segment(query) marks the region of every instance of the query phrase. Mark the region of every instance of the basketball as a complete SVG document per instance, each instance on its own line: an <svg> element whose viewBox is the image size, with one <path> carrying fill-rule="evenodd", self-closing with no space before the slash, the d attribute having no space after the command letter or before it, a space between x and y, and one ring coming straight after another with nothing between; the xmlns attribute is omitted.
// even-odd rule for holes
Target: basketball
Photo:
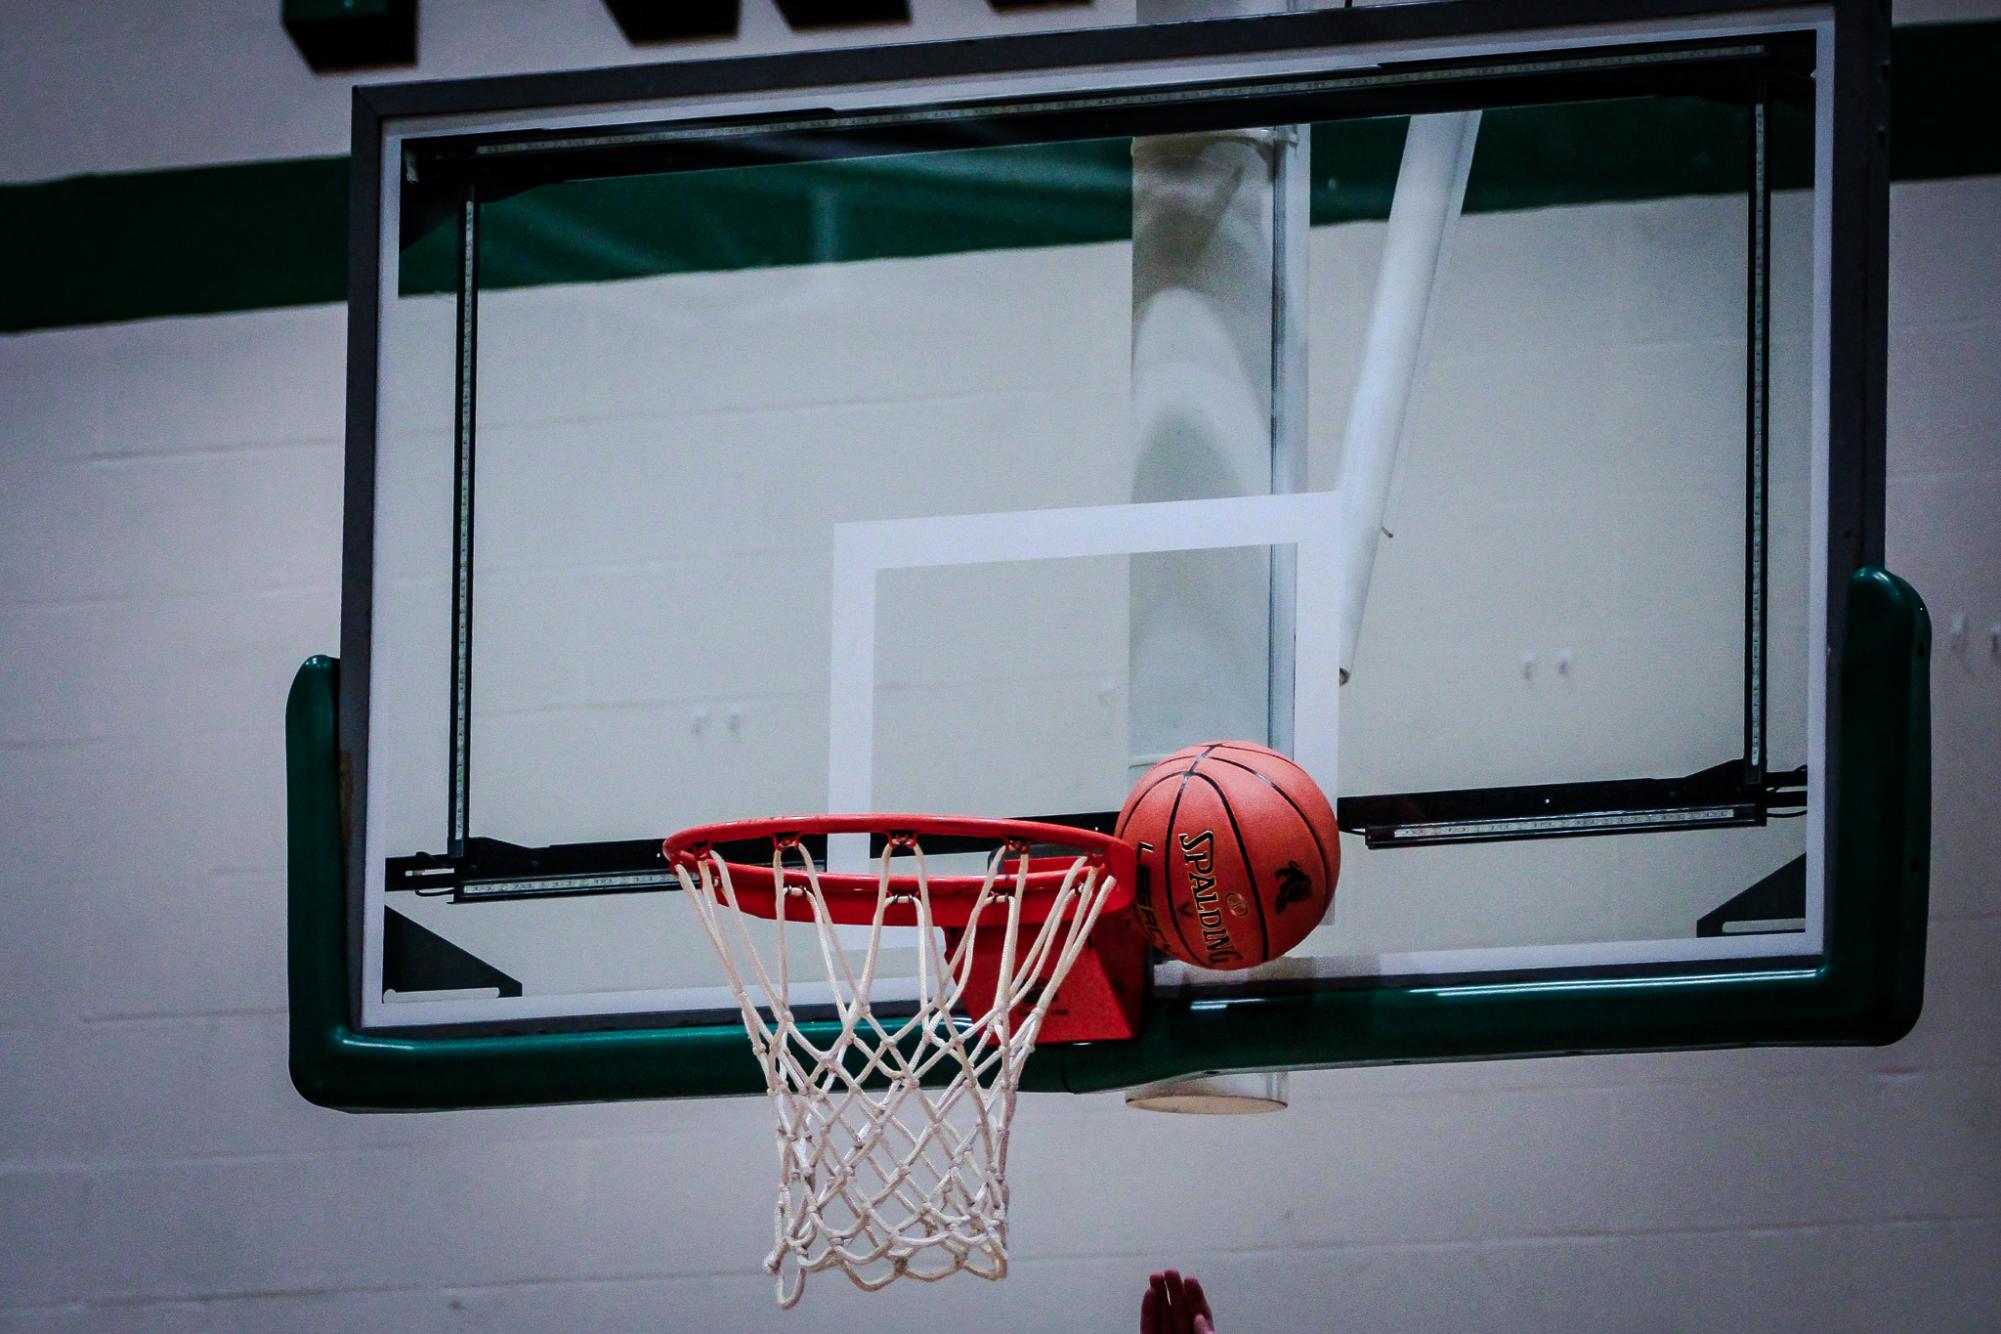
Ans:
<svg viewBox="0 0 2001 1334"><path fill-rule="evenodd" d="M1134 786L1121 811L1115 832L1140 849L1134 909L1153 946L1174 957L1208 969L1241 970L1284 954L1298 945L1328 912L1339 870L1338 828L1331 804L1311 777L1285 755L1251 742L1227 741L1188 747L1160 761Z"/></svg>

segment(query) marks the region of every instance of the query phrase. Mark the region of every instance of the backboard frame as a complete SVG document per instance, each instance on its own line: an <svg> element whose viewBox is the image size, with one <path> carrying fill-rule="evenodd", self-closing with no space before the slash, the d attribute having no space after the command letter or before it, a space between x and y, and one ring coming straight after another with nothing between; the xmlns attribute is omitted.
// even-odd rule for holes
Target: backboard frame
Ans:
<svg viewBox="0 0 2001 1334"><path fill-rule="evenodd" d="M690 1026L437 1036L362 1032L360 974L345 945L362 931L359 795L366 792L369 629L384 125L390 121L681 98L1070 70L1083 80L1175 61L1254 61L1323 50L1512 35L1585 26L1661 24L1666 37L1708 15L1726 27L1757 20L1827 25L1835 80L1829 292L1827 636L1825 788L1834 818L1825 852L1833 910L1820 961L1719 974L1665 967L1654 974L1298 993L1156 1002L1142 1041L1050 1050L1038 1057L1025 1087L1104 1088L1211 1070L1754 1043L1891 1040L1914 1020L1923 940L1926 740L1923 662L1929 636L1916 595L1881 572L1886 184L1887 16L1867 3L1750 6L1673 0L1590 5L1562 1L1491 10L1470 0L1426 4L435 84L355 90L348 426L349 465L341 665L317 659L302 670L291 705L294 1080L316 1101L353 1108L473 1105L755 1091L739 1028ZM345 834L326 843L330 811Z"/></svg>

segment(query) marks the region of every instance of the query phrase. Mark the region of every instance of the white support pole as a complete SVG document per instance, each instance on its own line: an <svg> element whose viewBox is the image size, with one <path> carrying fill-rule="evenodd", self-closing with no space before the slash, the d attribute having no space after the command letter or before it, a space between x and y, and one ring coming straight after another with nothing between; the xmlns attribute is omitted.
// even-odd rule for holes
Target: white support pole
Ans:
<svg viewBox="0 0 2001 1334"><path fill-rule="evenodd" d="M1261 495L1273 489L1275 417L1275 178L1288 131L1251 129L1134 140L1132 387L1135 457L1132 497L1139 502ZM1129 755L1133 776L1181 745L1212 738L1266 739L1270 731L1273 564L1266 549L1134 557L1131 568Z"/></svg>
<svg viewBox="0 0 2001 1334"><path fill-rule="evenodd" d="M1133 499L1143 501L1297 492L1306 484L1304 318L1307 241L1309 127L1301 125L1138 139L1134 144L1132 399L1136 448ZM1276 550L1137 558L1132 565L1128 721L1130 770L1135 777L1159 757L1190 741L1234 736L1294 749L1294 553ZM1164 23L1261 14L1303 7L1299 0L1136 0L1138 22Z"/></svg>
<svg viewBox="0 0 2001 1334"><path fill-rule="evenodd" d="M1472 111L1412 117L1390 213L1361 364L1342 446L1336 487L1348 506L1342 533L1345 594L1340 674L1344 682L1350 675L1412 390L1420 367L1428 316L1452 231L1461 211L1481 113Z"/></svg>

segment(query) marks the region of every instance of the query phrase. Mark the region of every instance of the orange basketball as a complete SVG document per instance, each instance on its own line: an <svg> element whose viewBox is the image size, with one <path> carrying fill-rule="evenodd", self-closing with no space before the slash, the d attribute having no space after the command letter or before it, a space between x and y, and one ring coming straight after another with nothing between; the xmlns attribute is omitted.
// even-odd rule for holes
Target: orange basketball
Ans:
<svg viewBox="0 0 2001 1334"><path fill-rule="evenodd" d="M1120 814L1116 833L1140 848L1135 910L1152 944L1169 955L1204 968L1226 970L1248 968L1290 951L1319 923L1329 908L1339 871L1338 831L1334 811L1319 787L1303 769L1276 751L1249 742L1227 741L1188 747L1159 762L1135 785Z"/></svg>

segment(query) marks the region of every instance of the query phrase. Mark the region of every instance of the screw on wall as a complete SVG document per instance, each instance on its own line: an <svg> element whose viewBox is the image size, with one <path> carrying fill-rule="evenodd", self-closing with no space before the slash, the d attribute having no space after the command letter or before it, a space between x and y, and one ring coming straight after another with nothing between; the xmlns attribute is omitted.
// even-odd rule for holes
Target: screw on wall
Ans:
<svg viewBox="0 0 2001 1334"><path fill-rule="evenodd" d="M1537 659L1535 654L1531 652L1524 652L1521 656L1521 671L1522 679L1526 681L1533 681L1537 665Z"/></svg>
<svg viewBox="0 0 2001 1334"><path fill-rule="evenodd" d="M1556 670L1559 677L1567 681L1571 679L1573 668L1573 651L1567 647L1560 650L1556 657Z"/></svg>
<svg viewBox="0 0 2001 1334"><path fill-rule="evenodd" d="M1950 619L1945 639L1945 647L1947 652L1955 656L1965 656L1968 645L1968 618L1965 612L1956 612Z"/></svg>

